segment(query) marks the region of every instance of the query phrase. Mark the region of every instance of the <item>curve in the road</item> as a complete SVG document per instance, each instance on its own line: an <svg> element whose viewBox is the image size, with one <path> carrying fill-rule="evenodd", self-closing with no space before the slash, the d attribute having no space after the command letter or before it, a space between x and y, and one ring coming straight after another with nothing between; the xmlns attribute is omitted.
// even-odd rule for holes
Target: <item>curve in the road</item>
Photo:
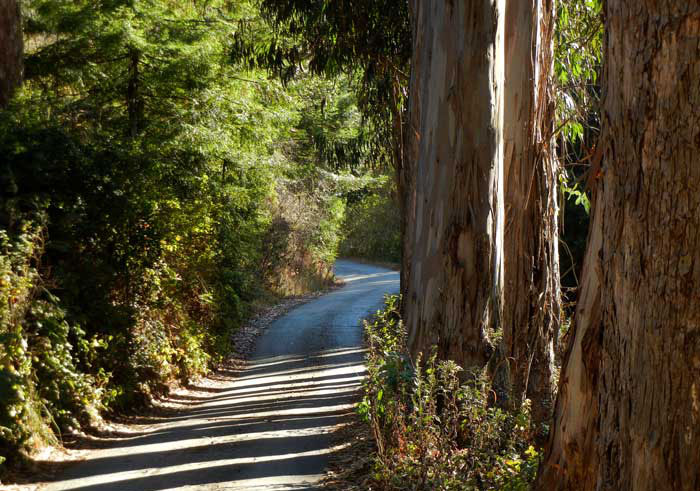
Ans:
<svg viewBox="0 0 700 491"><path fill-rule="evenodd" d="M140 436L120 440L116 445L89 453L85 461L68 468L59 481L48 484L45 490L68 490L131 491L176 489L237 490L288 490L315 489L323 475L331 454L336 450L332 433L351 413L364 372L361 319L380 307L385 294L399 292L399 276L396 271L340 259L335 265L336 275L347 283L344 287L298 307L274 322L261 336L246 368L234 377L221 374L206 386L206 395L194 399L190 410L151 426Z"/></svg>

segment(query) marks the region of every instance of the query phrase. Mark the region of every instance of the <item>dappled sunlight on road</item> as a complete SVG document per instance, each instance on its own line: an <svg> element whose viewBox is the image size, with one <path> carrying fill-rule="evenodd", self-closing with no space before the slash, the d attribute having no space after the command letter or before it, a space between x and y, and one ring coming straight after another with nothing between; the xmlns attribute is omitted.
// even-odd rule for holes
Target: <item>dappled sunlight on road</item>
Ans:
<svg viewBox="0 0 700 491"><path fill-rule="evenodd" d="M47 489L167 489L184 485L192 486L232 481L226 489L250 489L253 482L260 487L269 476L279 480L275 465L292 460L300 463L312 456L329 454L339 449L333 443L330 435L352 410L364 370L362 362L363 349L343 349L313 353L308 357L274 357L257 360L235 378L218 373L218 378L226 381L205 380L183 395L198 398L188 411L149 427L148 434L120 440L115 447L102 451L87 462L68 471L66 479ZM254 477L238 482L236 475L244 465L256 469ZM294 476L288 475L284 480L297 481L289 485L303 485L307 475L317 479L320 475L302 473Z"/></svg>
<svg viewBox="0 0 700 491"><path fill-rule="evenodd" d="M359 273L343 277L352 284L299 307L273 323L259 340L257 349L244 370L221 369L208 378L172 394L170 400L178 403L182 411L161 419L145 419L142 425L136 425L134 437L122 436L107 447L90 451L85 461L67 468L59 481L46 485L47 490L121 490L125 491L179 489L276 490L315 489L323 475L329 456L341 448L332 435L352 415L365 370L360 319L381 305L383 294L398 289L398 275L394 272L376 272L374 267L358 265ZM343 268L354 270L353 263L344 263ZM367 268L372 274L358 274ZM395 279L375 281L384 276Z"/></svg>

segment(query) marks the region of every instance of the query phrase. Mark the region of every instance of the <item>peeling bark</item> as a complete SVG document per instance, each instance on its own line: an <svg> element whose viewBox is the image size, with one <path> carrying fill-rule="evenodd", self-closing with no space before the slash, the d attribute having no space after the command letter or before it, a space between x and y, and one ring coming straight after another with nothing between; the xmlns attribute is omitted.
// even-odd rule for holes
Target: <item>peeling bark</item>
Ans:
<svg viewBox="0 0 700 491"><path fill-rule="evenodd" d="M0 0L0 107L5 107L22 80L22 61L23 45L20 7L17 0Z"/></svg>
<svg viewBox="0 0 700 491"><path fill-rule="evenodd" d="M409 218L407 238L411 242L410 274L404 300L410 350L413 354L429 352L436 345L438 357L452 359L466 368L484 366L492 351L488 333L499 327L502 296L503 199L502 105L504 72L502 36L506 0L486 0L422 1L414 0L412 6L414 36L413 65L410 84L408 141L413 189L409 191L408 206Z"/></svg>
<svg viewBox="0 0 700 491"><path fill-rule="evenodd" d="M695 1L610 0L606 1L605 90L602 175L599 180L574 330L561 376L552 438L535 488L546 490L700 490L700 163L700 7Z"/></svg>
<svg viewBox="0 0 700 491"><path fill-rule="evenodd" d="M504 141L505 211L504 269L503 354L509 362L511 407L518 410L525 396L531 398L533 421L539 425L547 421L551 414L553 394L553 342L560 325L561 306L559 274L557 180L558 174L557 163L552 146L552 125L554 109L549 83L553 66L553 0L511 0L507 2L505 36Z"/></svg>

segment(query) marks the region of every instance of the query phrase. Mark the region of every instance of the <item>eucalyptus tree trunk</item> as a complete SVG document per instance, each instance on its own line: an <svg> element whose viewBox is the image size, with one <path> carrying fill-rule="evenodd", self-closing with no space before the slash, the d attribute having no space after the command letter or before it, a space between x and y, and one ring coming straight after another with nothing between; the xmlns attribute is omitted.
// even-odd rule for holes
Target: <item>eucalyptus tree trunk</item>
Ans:
<svg viewBox="0 0 700 491"><path fill-rule="evenodd" d="M438 357L451 359L465 367L482 367L489 358L492 350L489 333L499 326L502 295L503 215L502 95L504 75L502 35L506 0L471 1L413 0L414 45L409 100L409 149L414 188L409 193L409 218L407 239L411 241L410 273L407 286L404 311L412 354L429 352L436 345Z"/></svg>
<svg viewBox="0 0 700 491"><path fill-rule="evenodd" d="M503 354L509 362L511 407L518 409L526 395L532 400L532 420L538 424L546 422L550 416L553 403L553 343L559 328L561 310L558 243L557 164L552 144L553 103L549 83L553 66L553 0L508 0L506 10L505 43L504 140L505 212L504 268Z"/></svg>
<svg viewBox="0 0 700 491"><path fill-rule="evenodd" d="M605 85L602 166L600 173L575 325L561 378L552 437L536 487L543 490L700 490L700 158L700 6L696 1L608 0L606 4Z"/></svg>
<svg viewBox="0 0 700 491"><path fill-rule="evenodd" d="M9 101L16 87L21 83L22 75L22 61L23 45L20 7L17 0L0 0L0 107L4 107Z"/></svg>

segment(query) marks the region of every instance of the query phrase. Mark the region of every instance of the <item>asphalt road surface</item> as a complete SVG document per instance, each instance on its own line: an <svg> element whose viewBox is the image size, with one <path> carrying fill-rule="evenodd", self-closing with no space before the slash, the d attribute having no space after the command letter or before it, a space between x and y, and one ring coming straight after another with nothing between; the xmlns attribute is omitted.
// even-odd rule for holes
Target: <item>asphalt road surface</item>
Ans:
<svg viewBox="0 0 700 491"><path fill-rule="evenodd" d="M364 374L361 319L381 307L384 294L399 292L399 273L382 268L339 259L335 267L337 276L346 282L345 286L298 307L273 322L260 337L246 369L234 376L218 373L200 386L196 396L188 397L188 410L151 425L141 426L135 436L125 436L106 448L85 451L83 461L67 468L57 481L43 485L44 490L132 491L177 489L218 490L315 490L338 443L331 433L352 413L359 385Z"/></svg>

